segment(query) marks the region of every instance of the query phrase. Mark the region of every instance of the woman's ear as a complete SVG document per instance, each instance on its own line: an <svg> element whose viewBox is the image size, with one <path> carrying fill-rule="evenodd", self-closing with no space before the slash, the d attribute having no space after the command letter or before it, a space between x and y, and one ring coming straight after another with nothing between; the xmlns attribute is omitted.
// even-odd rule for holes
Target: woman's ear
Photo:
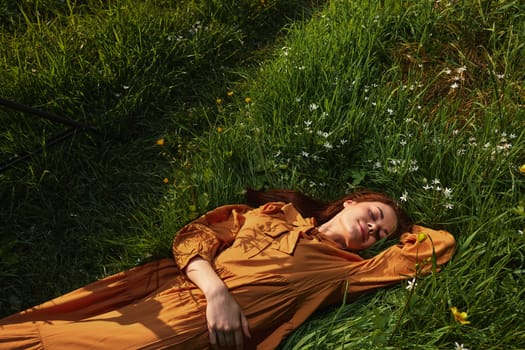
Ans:
<svg viewBox="0 0 525 350"><path fill-rule="evenodd" d="M354 203L352 200L347 200L343 203L343 207L346 208Z"/></svg>

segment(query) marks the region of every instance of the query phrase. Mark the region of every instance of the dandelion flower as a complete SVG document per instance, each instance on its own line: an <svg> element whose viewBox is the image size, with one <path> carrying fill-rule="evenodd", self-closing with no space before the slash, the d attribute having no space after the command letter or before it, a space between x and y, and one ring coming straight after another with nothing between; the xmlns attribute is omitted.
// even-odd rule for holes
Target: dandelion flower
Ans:
<svg viewBox="0 0 525 350"><path fill-rule="evenodd" d="M519 171L524 174L525 174L525 164L524 164L519 167Z"/></svg>
<svg viewBox="0 0 525 350"><path fill-rule="evenodd" d="M221 98L217 98L216 100L216 104L219 105L221 105L223 101Z"/></svg>
<svg viewBox="0 0 525 350"><path fill-rule="evenodd" d="M425 233L422 232L418 234L417 239L418 242L421 243L426 240L427 236Z"/></svg>
<svg viewBox="0 0 525 350"><path fill-rule="evenodd" d="M234 95L234 92L232 91L228 91L227 94L228 97L230 97Z"/></svg>
<svg viewBox="0 0 525 350"><path fill-rule="evenodd" d="M456 308L458 307L451 307L450 310L452 313L456 321L462 324L470 324L470 321L467 321L468 316L467 312L461 312Z"/></svg>
<svg viewBox="0 0 525 350"><path fill-rule="evenodd" d="M221 127L217 127L217 132L219 133L223 132L223 128Z"/></svg>
<svg viewBox="0 0 525 350"><path fill-rule="evenodd" d="M252 99L250 97L246 97L245 99L245 103L249 104L252 103Z"/></svg>
<svg viewBox="0 0 525 350"><path fill-rule="evenodd" d="M163 179L163 183L165 184L169 183L169 179L167 177Z"/></svg>
<svg viewBox="0 0 525 350"><path fill-rule="evenodd" d="M165 139L163 138L161 138L157 140L156 143L157 145L162 146L165 144Z"/></svg>

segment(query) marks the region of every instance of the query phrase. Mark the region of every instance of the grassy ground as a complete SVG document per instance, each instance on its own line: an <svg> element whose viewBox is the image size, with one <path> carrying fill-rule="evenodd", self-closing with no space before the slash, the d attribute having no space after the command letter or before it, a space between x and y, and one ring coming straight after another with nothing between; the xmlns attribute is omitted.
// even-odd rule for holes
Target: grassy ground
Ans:
<svg viewBox="0 0 525 350"><path fill-rule="evenodd" d="M335 0L326 5L295 1L186 2L152 1L139 2L57 1L26 2L21 10L5 0L0 40L1 96L66 115L106 131L106 138L83 133L1 174L0 305L3 314L17 311L116 271L156 257L168 256L171 239L178 228L199 213L220 204L241 201L244 187L293 187L328 200L360 186L386 191L400 200L418 223L454 232L458 241L458 252L442 273L418 280L412 293L402 284L318 314L281 345L282 349L361 348L454 349L455 342L471 349L525 349L524 317L525 175L519 168L525 161L524 73L525 7L520 1L413 1L352 2ZM6 157L44 142L60 127L2 109L1 148ZM468 313L469 325L455 322L450 306Z"/></svg>

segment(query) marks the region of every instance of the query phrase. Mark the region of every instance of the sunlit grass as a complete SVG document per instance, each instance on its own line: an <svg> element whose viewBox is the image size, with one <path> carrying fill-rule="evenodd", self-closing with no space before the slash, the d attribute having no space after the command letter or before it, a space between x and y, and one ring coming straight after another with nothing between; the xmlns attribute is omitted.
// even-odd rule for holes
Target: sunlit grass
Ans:
<svg viewBox="0 0 525 350"><path fill-rule="evenodd" d="M458 240L457 254L439 274L418 278L413 292L403 283L319 313L281 345L282 349L376 348L381 349L452 349L459 343L470 349L525 348L523 282L525 213L524 174L521 168L525 162L524 64L525 8L519 1L479 2L472 1L363 2L333 1L315 10L311 18L288 25L285 37L269 46L251 43L258 50L245 50L249 35L271 23L270 9L289 8L277 1L261 13L250 3L232 15L233 4L211 10L204 1L191 19L183 16L188 10L159 2L156 8L148 5L101 8L91 4L71 12L60 6L59 26L44 25L31 17L23 22L27 29L3 34L5 44L0 60L10 85L0 89L6 96L62 112L124 136L124 142L83 135L1 176L5 223L2 236L2 309L10 312L56 295L99 277L155 257L168 256L171 240L178 228L198 214L217 205L241 201L245 187L282 187L298 189L327 200L362 186L388 192L404 205L417 223L451 231ZM24 148L54 128L17 117L2 132L1 149L11 152ZM236 20L257 14L258 24L232 25ZM468 315L468 325L456 321L452 307ZM38 284L41 294L34 296L30 284Z"/></svg>

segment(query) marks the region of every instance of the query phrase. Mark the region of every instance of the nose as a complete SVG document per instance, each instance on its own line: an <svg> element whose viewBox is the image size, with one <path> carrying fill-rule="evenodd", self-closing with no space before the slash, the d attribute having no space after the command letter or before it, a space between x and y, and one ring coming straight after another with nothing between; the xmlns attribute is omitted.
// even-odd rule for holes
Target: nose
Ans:
<svg viewBox="0 0 525 350"><path fill-rule="evenodd" d="M378 225L374 223L369 223L367 224L368 226L369 234L375 234L378 229Z"/></svg>

